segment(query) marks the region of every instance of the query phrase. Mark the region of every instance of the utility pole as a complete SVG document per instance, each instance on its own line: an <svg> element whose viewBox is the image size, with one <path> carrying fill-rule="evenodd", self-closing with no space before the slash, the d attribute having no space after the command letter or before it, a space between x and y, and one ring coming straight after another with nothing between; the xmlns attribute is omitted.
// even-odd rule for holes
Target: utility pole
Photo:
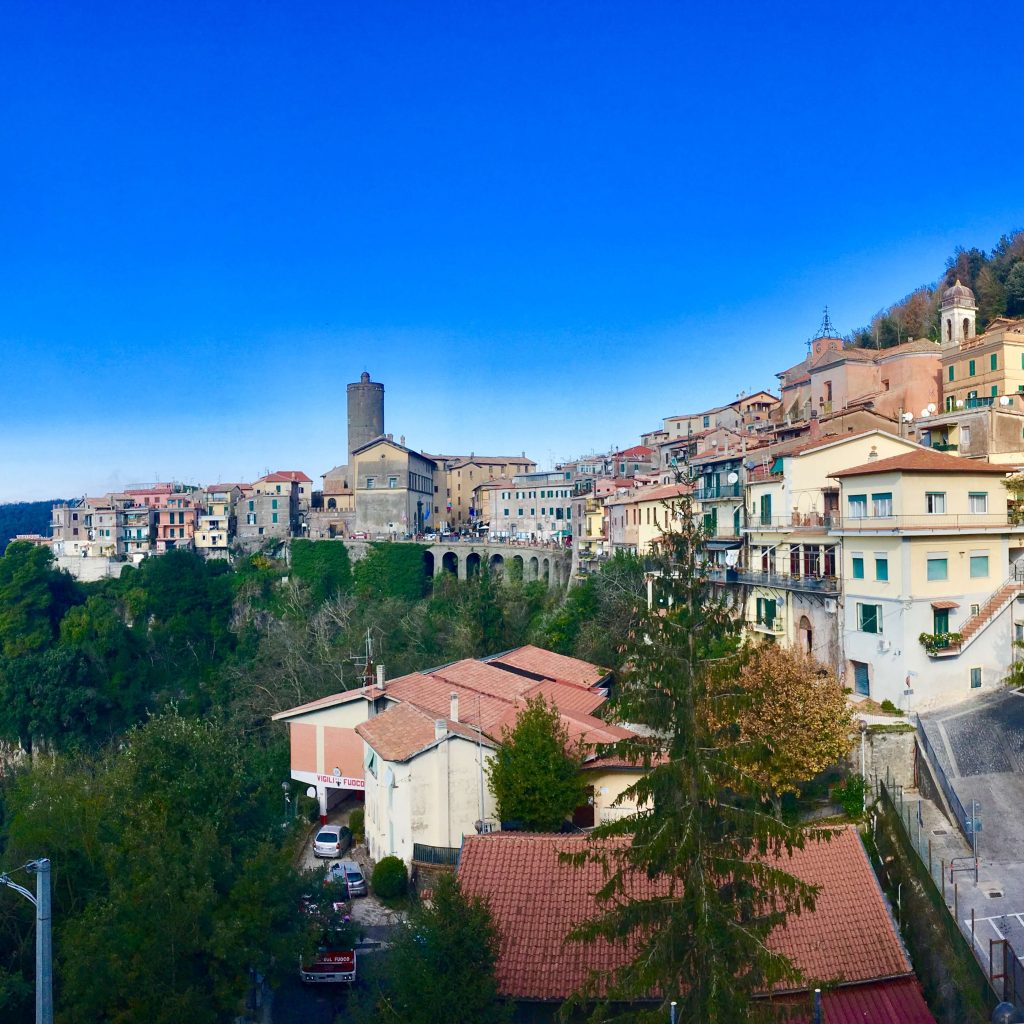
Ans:
<svg viewBox="0 0 1024 1024"><path fill-rule="evenodd" d="M37 875L36 896L26 888L12 881L8 874L0 874L0 884L17 891L36 907L36 981L35 1024L53 1024L52 967L52 936L50 862L46 857L26 863L25 869Z"/></svg>

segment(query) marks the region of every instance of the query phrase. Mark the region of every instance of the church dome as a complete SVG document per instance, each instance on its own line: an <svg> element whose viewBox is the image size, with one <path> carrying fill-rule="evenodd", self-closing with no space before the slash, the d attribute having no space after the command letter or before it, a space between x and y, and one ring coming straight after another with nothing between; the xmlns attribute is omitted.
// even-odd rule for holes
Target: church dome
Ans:
<svg viewBox="0 0 1024 1024"><path fill-rule="evenodd" d="M957 278L955 284L944 291L942 297L942 307L957 306L967 306L971 307L975 306L975 296L972 290L966 286Z"/></svg>

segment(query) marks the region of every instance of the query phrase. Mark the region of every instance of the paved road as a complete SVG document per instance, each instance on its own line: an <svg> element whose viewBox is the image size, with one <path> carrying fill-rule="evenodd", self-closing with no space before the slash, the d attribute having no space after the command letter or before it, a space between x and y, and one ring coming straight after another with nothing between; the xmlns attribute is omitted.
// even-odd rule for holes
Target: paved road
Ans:
<svg viewBox="0 0 1024 1024"><path fill-rule="evenodd" d="M945 710L921 715L921 720L941 766L961 803L970 812L972 799L978 802L981 830L978 835L979 883L976 887L969 872L958 875L960 920L969 933L972 909L975 915L975 941L980 960L987 966L990 939L1008 938L1018 955L1024 955L1024 694L1015 690L1003 690Z"/></svg>

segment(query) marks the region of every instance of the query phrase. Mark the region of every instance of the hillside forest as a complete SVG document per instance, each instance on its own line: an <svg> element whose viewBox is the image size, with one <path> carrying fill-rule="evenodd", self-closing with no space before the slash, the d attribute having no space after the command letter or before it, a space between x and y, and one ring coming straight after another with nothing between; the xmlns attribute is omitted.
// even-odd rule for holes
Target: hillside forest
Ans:
<svg viewBox="0 0 1024 1024"><path fill-rule="evenodd" d="M997 316L1024 317L1024 229L1002 236L989 253L974 247L967 250L959 246L947 260L944 272L935 283L918 287L903 298L877 313L868 325L854 331L844 339L851 345L866 348L889 348L913 338L939 339L939 308L942 291L959 280L973 290L978 308L977 329L979 335Z"/></svg>
<svg viewBox="0 0 1024 1024"><path fill-rule="evenodd" d="M542 582L504 581L483 574L466 581L426 578L420 546L379 544L353 565L342 542L295 541L288 562L267 551L229 565L182 550L126 567L120 577L83 585L55 567L49 550L14 542L0 559L0 868L25 886L35 884L22 865L43 855L52 860L57 1020L71 1024L109 1020L204 1024L237 1016L254 970L279 980L311 941L295 911L305 882L291 866L302 820L283 829L282 783L289 782L287 733L269 719L274 712L361 683L368 634L389 677L457 659L491 654L531 641L615 668L643 587L639 562L619 557L568 593L556 596ZM34 930L31 905L13 896L0 900L0 1020L27 1023L33 1016ZM295 801L304 815L314 810L304 794Z"/></svg>

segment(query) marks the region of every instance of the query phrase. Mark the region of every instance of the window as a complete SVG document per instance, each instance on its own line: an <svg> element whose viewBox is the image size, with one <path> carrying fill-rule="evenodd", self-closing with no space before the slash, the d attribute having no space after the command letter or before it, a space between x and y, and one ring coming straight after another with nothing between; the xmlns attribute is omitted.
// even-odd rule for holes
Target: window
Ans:
<svg viewBox="0 0 1024 1024"><path fill-rule="evenodd" d="M960 443L961 447L965 448L969 447L971 439L970 426L960 426Z"/></svg>
<svg viewBox="0 0 1024 1024"><path fill-rule="evenodd" d="M948 381L952 382L955 378L954 377L954 366L950 365L948 368Z"/></svg>
<svg viewBox="0 0 1024 1024"><path fill-rule="evenodd" d="M990 393L992 398L996 398L998 395L998 385L992 385Z"/></svg>
<svg viewBox="0 0 1024 1024"><path fill-rule="evenodd" d="M254 501L250 500L248 503L248 511L253 513L254 509Z"/></svg>
<svg viewBox="0 0 1024 1024"><path fill-rule="evenodd" d="M375 489L375 478L371 476L366 478L366 489Z"/></svg>
<svg viewBox="0 0 1024 1024"><path fill-rule="evenodd" d="M757 598L756 607L756 620L758 624L762 624L770 628L773 627L777 609L777 603L775 599Z"/></svg>
<svg viewBox="0 0 1024 1024"><path fill-rule="evenodd" d="M521 517L522 517L524 513L522 508L519 508L518 511L518 516Z"/></svg>
<svg viewBox="0 0 1024 1024"><path fill-rule="evenodd" d="M388 485L389 489L396 489L398 486L398 476L388 476Z"/></svg>
<svg viewBox="0 0 1024 1024"><path fill-rule="evenodd" d="M703 427L706 428L710 426L710 417L706 415L703 418Z"/></svg>
<svg viewBox="0 0 1024 1024"><path fill-rule="evenodd" d="M969 512L973 514L983 514L987 513L987 500L988 496L987 492L969 492Z"/></svg>
<svg viewBox="0 0 1024 1024"><path fill-rule="evenodd" d="M875 555L875 580L880 581L887 582L889 578L888 571L888 561L887 557Z"/></svg>
<svg viewBox="0 0 1024 1024"><path fill-rule="evenodd" d="M997 370L997 354L993 352L990 356L990 370Z"/></svg>
<svg viewBox="0 0 1024 1024"><path fill-rule="evenodd" d="M864 563L864 559L862 555L852 555L852 577L855 579L864 579L865 575Z"/></svg>
<svg viewBox="0 0 1024 1024"><path fill-rule="evenodd" d="M278 521L278 513L273 511L272 516L272 523L277 525Z"/></svg>
<svg viewBox="0 0 1024 1024"><path fill-rule="evenodd" d="M506 508L503 511L503 515L506 517L510 516L509 515L509 510L510 509Z"/></svg>
<svg viewBox="0 0 1024 1024"><path fill-rule="evenodd" d="M968 376L975 376L975 360L969 360Z"/></svg>
<svg viewBox="0 0 1024 1024"><path fill-rule="evenodd" d="M279 495L281 492L281 485L277 483L276 487L276 491Z"/></svg>
<svg viewBox="0 0 1024 1024"><path fill-rule="evenodd" d="M272 509L276 510L278 507L278 501L275 497L272 501L271 505Z"/></svg>
<svg viewBox="0 0 1024 1024"><path fill-rule="evenodd" d="M980 688L982 684L982 669L979 667L970 668L970 684L971 688Z"/></svg>
<svg viewBox="0 0 1024 1024"><path fill-rule="evenodd" d="M949 632L949 609L933 609L933 634L941 634Z"/></svg>
<svg viewBox="0 0 1024 1024"><path fill-rule="evenodd" d="M375 753L371 748L366 747L365 765L366 771L375 778L377 777L377 757Z"/></svg>
<svg viewBox="0 0 1024 1024"><path fill-rule="evenodd" d="M855 519L867 517L867 499L866 495L851 495L848 499L848 516Z"/></svg>
<svg viewBox="0 0 1024 1024"><path fill-rule="evenodd" d="M927 560L927 579L930 581L938 581L948 579L948 559L943 556L930 557Z"/></svg>
<svg viewBox="0 0 1024 1024"><path fill-rule="evenodd" d="M970 616L972 617L978 615L980 611L980 604L976 603L972 603L970 606ZM1024 628L1024 624L1018 624L1018 629ZM1017 638L1024 640L1024 636Z"/></svg>
<svg viewBox="0 0 1024 1024"><path fill-rule="evenodd" d="M866 696L870 694L869 673L869 667L866 663L853 661L851 662L854 674L855 692Z"/></svg>
<svg viewBox="0 0 1024 1024"><path fill-rule="evenodd" d="M989 556L986 554L974 554L972 553L970 557L970 578L987 578L989 575Z"/></svg>
<svg viewBox="0 0 1024 1024"><path fill-rule="evenodd" d="M925 496L926 498L926 512L929 514L944 514L946 511L946 496L944 492L927 492Z"/></svg>
<svg viewBox="0 0 1024 1024"><path fill-rule="evenodd" d="M857 603L858 629L864 632L878 634L882 632L882 609L881 605Z"/></svg>
<svg viewBox="0 0 1024 1024"><path fill-rule="evenodd" d="M760 496L760 521L762 525L771 525L771 494Z"/></svg>
<svg viewBox="0 0 1024 1024"><path fill-rule="evenodd" d="M876 517L887 517L892 516L892 496L891 492L881 492L872 494L873 515Z"/></svg>

